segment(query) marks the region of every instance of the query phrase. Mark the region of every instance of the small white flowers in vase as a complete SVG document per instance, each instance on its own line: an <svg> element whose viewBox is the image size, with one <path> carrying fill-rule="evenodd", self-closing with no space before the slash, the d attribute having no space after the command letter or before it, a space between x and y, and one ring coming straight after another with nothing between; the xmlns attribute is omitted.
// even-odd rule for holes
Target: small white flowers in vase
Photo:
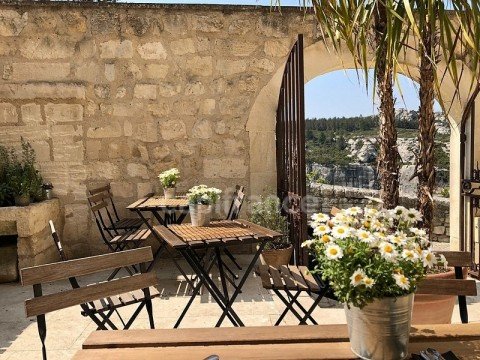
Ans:
<svg viewBox="0 0 480 360"><path fill-rule="evenodd" d="M200 185L192 187L188 192L187 196L189 203L191 222L193 226L207 226L209 225L213 208L212 207L219 199L222 191L216 188L210 187L210 188L205 185Z"/></svg>
<svg viewBox="0 0 480 360"><path fill-rule="evenodd" d="M318 274L329 283L339 301L344 303L349 327L350 335L352 350L363 359L399 359L404 357L407 350L413 295L419 282L426 274L426 270L439 263L445 265L445 258L434 254L425 231L416 227L422 216L417 210L399 206L391 210L353 207L348 209L341 210L332 217L325 214L313 214L311 224L313 230L314 238L305 242L302 246L308 247L318 262L313 272ZM371 348L366 342L371 338L376 338L377 349ZM370 333L374 329L379 333Z"/></svg>
<svg viewBox="0 0 480 360"><path fill-rule="evenodd" d="M176 185L178 181L180 178L180 173L178 169L177 168L173 168L168 170L167 170L158 175L158 177L163 187L165 199L170 199L175 198L176 190Z"/></svg>

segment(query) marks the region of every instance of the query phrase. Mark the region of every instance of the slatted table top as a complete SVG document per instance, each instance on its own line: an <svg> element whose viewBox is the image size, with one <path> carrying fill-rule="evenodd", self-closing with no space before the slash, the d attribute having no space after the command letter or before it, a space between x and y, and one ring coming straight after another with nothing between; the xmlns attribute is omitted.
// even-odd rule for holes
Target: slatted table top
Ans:
<svg viewBox="0 0 480 360"><path fill-rule="evenodd" d="M137 210L160 209L164 208L169 209L180 209L184 210L189 208L189 201L185 198L166 199L162 196L152 196L150 197L146 197L138 200L131 204L127 206L127 209L132 210Z"/></svg>
<svg viewBox="0 0 480 360"><path fill-rule="evenodd" d="M233 245L243 243L251 243L258 242L266 238L273 238L282 236L282 234L249 222L245 220L224 220L220 221L212 221L208 227L195 227L190 224L168 225L168 228L160 225L154 227L154 231L166 241L171 246L175 248L180 248L188 246L213 246L221 244L228 245Z"/></svg>
<svg viewBox="0 0 480 360"><path fill-rule="evenodd" d="M349 347L347 325L316 325L312 326L291 326L269 327L180 329L101 331L92 332L83 345L83 349L75 355L74 360L144 359L203 359L212 354L218 355L221 360L234 359L356 359ZM441 352L452 351L461 359L480 359L480 323L470 324L434 325L424 325L412 327L410 339L410 351L416 353L429 347L434 348Z"/></svg>

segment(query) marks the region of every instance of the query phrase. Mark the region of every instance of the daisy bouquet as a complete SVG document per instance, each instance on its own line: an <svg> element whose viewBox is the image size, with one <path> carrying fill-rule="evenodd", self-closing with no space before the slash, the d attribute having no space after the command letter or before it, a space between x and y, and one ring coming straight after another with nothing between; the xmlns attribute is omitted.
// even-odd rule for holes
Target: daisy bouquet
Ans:
<svg viewBox="0 0 480 360"><path fill-rule="evenodd" d="M303 243L316 258L317 264L313 272L321 274L322 278L329 282L339 300L343 303L361 308L376 299L403 296L414 292L418 283L425 275L427 269L437 265L448 266L442 254L438 257L433 253L426 231L415 226L421 221L421 214L416 210L399 206L391 210L353 207L341 210L333 216L319 213L312 216L311 226L314 230L314 238Z"/></svg>

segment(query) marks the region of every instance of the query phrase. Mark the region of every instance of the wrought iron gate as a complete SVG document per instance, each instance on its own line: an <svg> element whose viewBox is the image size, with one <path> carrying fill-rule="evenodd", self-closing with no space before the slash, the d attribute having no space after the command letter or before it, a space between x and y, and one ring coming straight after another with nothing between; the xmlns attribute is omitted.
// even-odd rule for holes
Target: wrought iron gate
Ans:
<svg viewBox="0 0 480 360"><path fill-rule="evenodd" d="M294 246L294 259L297 264L307 264L308 258L306 253L300 246L307 236L307 222L306 205L304 200L306 193L305 134L304 85L303 34L299 34L298 39L292 48L286 63L281 85L277 110L276 135L277 181L277 195L283 200L284 208L288 204L289 211L286 211L288 217L290 238Z"/></svg>

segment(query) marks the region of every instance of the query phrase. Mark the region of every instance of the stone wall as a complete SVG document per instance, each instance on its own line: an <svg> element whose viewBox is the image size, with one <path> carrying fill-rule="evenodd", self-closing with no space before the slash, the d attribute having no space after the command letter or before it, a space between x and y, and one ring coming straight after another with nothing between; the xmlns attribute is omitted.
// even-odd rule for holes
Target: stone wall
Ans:
<svg viewBox="0 0 480 360"><path fill-rule="evenodd" d="M28 205L30 206L20 207L15 206L0 208L0 236L7 235L17 235L17 241L16 251L18 256L18 269L59 261L58 253L52 238L48 221L53 220L57 233L62 236L64 224L64 218L59 200L54 199Z"/></svg>
<svg viewBox="0 0 480 360"><path fill-rule="evenodd" d="M309 190L309 194L314 196L309 201L308 213L319 212L329 213L332 207L342 208L346 208L354 206L365 206L370 201L365 197L370 197L379 198L379 191L374 190L346 187L327 185L313 185ZM450 239L450 203L448 198L435 197L434 222L433 241L449 243ZM400 197L400 204L406 207L412 207L416 208L416 198L412 196L403 196Z"/></svg>
<svg viewBox="0 0 480 360"><path fill-rule="evenodd" d="M220 188L229 193L238 182L250 189L251 138L246 128L250 110L261 90L284 65L286 56L298 33L305 33L305 44L311 44L319 34L312 16L305 17L298 9L284 9L282 15L259 7L109 4L50 3L0 4L0 144L18 146L21 135L31 142L36 151L42 175L54 184L54 194L59 197L65 209L64 244L78 257L104 250L86 202L87 187L110 182L119 208L151 191L158 191L157 174L175 165L182 173L180 192L195 184L203 183ZM265 165L256 180L258 184L275 182L274 136L269 138L269 150L253 156L265 157ZM252 120L260 124L264 121L260 116Z"/></svg>

